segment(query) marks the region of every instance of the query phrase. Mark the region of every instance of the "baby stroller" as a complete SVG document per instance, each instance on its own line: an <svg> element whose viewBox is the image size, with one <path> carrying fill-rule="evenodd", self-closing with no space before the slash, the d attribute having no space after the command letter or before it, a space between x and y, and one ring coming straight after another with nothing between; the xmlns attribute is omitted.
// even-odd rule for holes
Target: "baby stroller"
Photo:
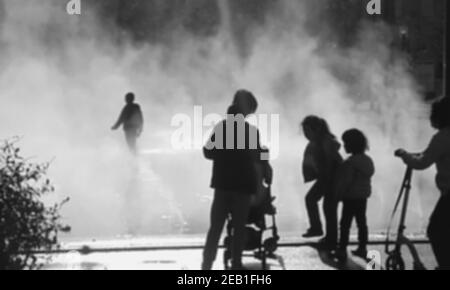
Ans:
<svg viewBox="0 0 450 290"><path fill-rule="evenodd" d="M280 259L275 253L278 247L278 243L279 239L275 216L276 214L276 209L273 203L275 199L271 194L271 187L266 187L259 199L251 204L254 204L252 205L246 227L246 234L244 246L244 256L251 256L261 261L263 270L267 270L267 259ZM226 236L224 240L224 245L225 249L224 254L224 267L226 270L230 269L231 263L231 249L233 234L233 230L231 217L229 217L227 221L226 230ZM270 231L271 235L270 237L264 239L264 234L266 231ZM271 218L271 223L269 227L266 222L266 215ZM253 251L253 254L245 254L246 251Z"/></svg>

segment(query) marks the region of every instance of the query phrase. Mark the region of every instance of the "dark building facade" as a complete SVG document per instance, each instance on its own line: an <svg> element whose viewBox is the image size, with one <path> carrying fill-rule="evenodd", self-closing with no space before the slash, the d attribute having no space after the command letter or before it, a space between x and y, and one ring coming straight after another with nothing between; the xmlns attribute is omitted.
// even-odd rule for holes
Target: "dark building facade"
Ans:
<svg viewBox="0 0 450 290"><path fill-rule="evenodd" d="M444 84L444 69L445 51L444 47L445 25L445 0L383 0L382 4L383 10L382 17L396 29L398 37L395 45L403 51L408 54L413 72L421 86L425 97L431 99L442 95Z"/></svg>
<svg viewBox="0 0 450 290"><path fill-rule="evenodd" d="M395 50L403 52L407 58L411 71L415 77L421 89L421 93L425 99L432 99L443 94L444 80L444 65L445 55L444 50L445 5L445 0L380 0L381 14L369 15L367 8L370 0L326 0L326 17L328 26L332 27L335 38L333 41L338 42L342 46L352 46L362 21L381 21L389 24L394 37L392 45ZM326 40L331 40L332 36Z"/></svg>
<svg viewBox="0 0 450 290"><path fill-rule="evenodd" d="M352 45L356 32L362 21L382 21L389 24L394 35L393 48L403 52L408 57L411 70L420 86L425 99L432 99L443 94L445 70L444 64L445 56L444 42L445 31L445 0L380 0L381 15L369 15L367 9L370 0L328 0L328 13L327 18L329 23L337 33L339 42L343 45Z"/></svg>
<svg viewBox="0 0 450 290"><path fill-rule="evenodd" d="M446 0L381 0L381 15L368 15L367 6L370 0L304 0L304 9L308 10L310 20L302 24L314 35L324 35L324 31L330 31L323 40L327 42L351 46L362 20L377 21L384 21L390 24L396 36L393 45L408 55L412 71L421 85L425 97L432 98L442 94L444 81L444 20ZM110 22L111 32L117 34L117 24L120 28L120 32L124 32L138 42L164 42L171 34L167 32L180 27L198 37L206 37L216 34L222 22L221 6L226 2L229 10L230 33L245 57L253 29L264 22L265 16L275 10L274 5L283 0L86 0L84 9L95 10L106 28ZM0 0L0 26L4 15L3 0ZM50 0L64 8L66 1Z"/></svg>
<svg viewBox="0 0 450 290"><path fill-rule="evenodd" d="M444 66L444 24L445 0L397 0L391 2L395 5L393 22L399 27L404 27L404 32L403 40L410 55L418 79L424 88L424 93L430 98L443 94Z"/></svg>

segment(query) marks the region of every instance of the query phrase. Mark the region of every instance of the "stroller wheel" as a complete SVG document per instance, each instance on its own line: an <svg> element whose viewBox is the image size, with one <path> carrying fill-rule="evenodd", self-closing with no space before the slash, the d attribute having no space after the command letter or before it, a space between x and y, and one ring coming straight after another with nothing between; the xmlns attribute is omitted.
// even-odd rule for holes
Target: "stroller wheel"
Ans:
<svg viewBox="0 0 450 290"><path fill-rule="evenodd" d="M388 270L392 270L396 271L405 270L405 264L401 256L395 253L396 254L391 254L386 261L386 269Z"/></svg>
<svg viewBox="0 0 450 290"><path fill-rule="evenodd" d="M278 244L278 239L274 238L269 238L264 241L264 248L267 253L273 253L277 250Z"/></svg>

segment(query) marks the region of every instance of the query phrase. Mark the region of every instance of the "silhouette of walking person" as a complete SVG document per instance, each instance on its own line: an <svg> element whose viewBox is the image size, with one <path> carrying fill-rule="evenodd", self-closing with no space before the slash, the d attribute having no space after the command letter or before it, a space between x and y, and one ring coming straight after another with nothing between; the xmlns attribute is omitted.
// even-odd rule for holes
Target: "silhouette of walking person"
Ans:
<svg viewBox="0 0 450 290"><path fill-rule="evenodd" d="M203 150L206 158L213 161L213 169L211 187L215 190L210 215L210 226L207 236L203 254L202 269L207 270L211 269L216 258L219 241L227 217L231 213L233 232L231 249L232 263L232 269L243 269L242 260L242 254L245 244L245 226L248 220L252 197L258 192L258 169L262 164L264 178L270 185L272 177L272 170L267 160L262 160L262 154L267 152L259 145L259 132L257 128L249 124L245 119L248 115L255 113L257 108L257 101L252 93L241 89L235 95L232 106L228 110L227 118L221 122L215 127L212 135Z"/></svg>
<svg viewBox="0 0 450 290"><path fill-rule="evenodd" d="M117 121L112 128L112 130L116 130L122 126L124 131L127 144L130 150L133 154L137 154L137 141L138 137L142 134L143 128L143 115L140 106L134 102L135 100L135 95L132 93L128 93L125 97L126 106L122 110L120 115Z"/></svg>
<svg viewBox="0 0 450 290"><path fill-rule="evenodd" d="M396 155L401 158L409 166L417 170L424 170L436 163L437 172L436 181L438 189L441 191L441 196L431 216L427 232L440 270L450 270L450 97L444 99L434 103L432 107L430 119L432 127L439 131L433 137L427 149L422 154L416 154L410 153L402 149L396 150Z"/></svg>
<svg viewBox="0 0 450 290"><path fill-rule="evenodd" d="M338 167L342 162L342 158L339 153L340 145L337 141L335 136L331 133L327 122L323 119L316 116L308 116L303 121L301 125L305 136L309 142L304 152L303 167L303 171L304 181L307 183L316 181L305 197L306 207L310 223L310 227L303 236L306 238L323 236L323 230L318 206L318 202L323 198L323 207L326 223L326 236L320 242L323 249L332 250L336 249L337 239L337 201L334 192L334 185L336 172Z"/></svg>

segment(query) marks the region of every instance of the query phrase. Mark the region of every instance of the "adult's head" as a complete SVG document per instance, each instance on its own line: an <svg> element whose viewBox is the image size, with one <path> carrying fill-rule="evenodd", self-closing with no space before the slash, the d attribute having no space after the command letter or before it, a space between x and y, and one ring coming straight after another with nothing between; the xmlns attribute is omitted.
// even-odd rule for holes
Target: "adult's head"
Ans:
<svg viewBox="0 0 450 290"><path fill-rule="evenodd" d="M317 116L312 115L306 117L301 124L304 134L307 139L311 141L318 141L328 136L334 137L330 131L328 124L325 120Z"/></svg>
<svg viewBox="0 0 450 290"><path fill-rule="evenodd" d="M344 146L347 153L354 154L362 154L369 149L368 141L366 137L363 132L357 129L351 129L343 133L342 138L344 142Z"/></svg>
<svg viewBox="0 0 450 290"><path fill-rule="evenodd" d="M439 130L443 129L448 128L450 127L450 98L446 97L434 103L432 106L430 118L431 123L434 128Z"/></svg>
<svg viewBox="0 0 450 290"><path fill-rule="evenodd" d="M254 95L250 92L246 90L240 90L235 93L233 102L233 106L238 109L239 113L243 114L245 117L256 112L258 105L257 101Z"/></svg>
<svg viewBox="0 0 450 290"><path fill-rule="evenodd" d="M125 100L127 104L130 104L134 102L135 101L135 97L134 93L130 93L132 92L128 93L127 93L125 97Z"/></svg>

